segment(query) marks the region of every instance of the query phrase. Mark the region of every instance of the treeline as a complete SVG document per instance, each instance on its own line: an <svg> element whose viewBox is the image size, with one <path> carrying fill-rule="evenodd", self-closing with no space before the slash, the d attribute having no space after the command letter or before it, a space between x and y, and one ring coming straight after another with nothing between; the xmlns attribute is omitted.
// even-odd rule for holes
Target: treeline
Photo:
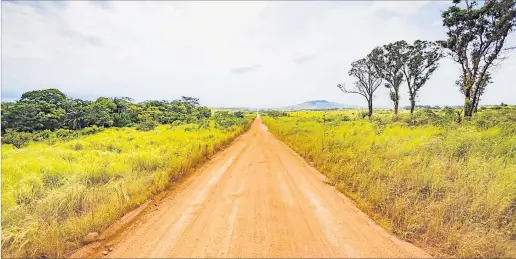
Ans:
<svg viewBox="0 0 516 259"><path fill-rule="evenodd" d="M103 127L124 127L148 121L164 124L196 122L211 116L211 109L199 105L198 98L186 97L172 101L147 101L139 103L133 103L129 97L118 97L112 98L100 97L93 101L70 98L57 89L49 89L25 92L18 101L1 103L2 113L1 121L3 134L10 130L25 132L32 132L46 130L66 129L77 130L92 126Z"/></svg>
<svg viewBox="0 0 516 259"><path fill-rule="evenodd" d="M428 81L439 66L439 62L442 58L447 56L459 65L461 73L455 84L464 96L463 117L471 117L476 111L488 84L492 83L491 71L496 67L507 57L507 52L515 48L504 48L507 36L514 31L516 20L515 0L487 0L480 5L475 1L467 1L453 0L454 5L442 13L443 26L447 28L447 38L435 42L418 40L410 44L403 40L387 44L373 49L367 56L352 63L349 73L355 80L353 88L346 88L342 83L336 86L346 93L359 94L365 98L368 104L368 117L372 117L374 94L382 84L389 89L389 96L393 103L394 113L398 113L399 101L401 99L400 86L406 82L411 115L414 111L419 91Z"/></svg>
<svg viewBox="0 0 516 259"><path fill-rule="evenodd" d="M2 130L2 143L12 144L20 148L30 141L49 140L53 142L58 139L65 140L95 133L107 127L120 127L135 126L139 130L145 131L154 129L158 124L165 124L176 125L188 123L197 123L201 127L210 127L209 119L213 119L215 127L226 130L233 125L239 125L247 123L243 112L216 111L213 116L210 108L199 105L199 98L185 97L172 101L158 101L154 100L135 103L128 97L118 97L112 98L100 97L93 101L70 98L57 89L47 89L26 92L21 96L20 100L12 102L1 102L2 114L1 118Z"/></svg>

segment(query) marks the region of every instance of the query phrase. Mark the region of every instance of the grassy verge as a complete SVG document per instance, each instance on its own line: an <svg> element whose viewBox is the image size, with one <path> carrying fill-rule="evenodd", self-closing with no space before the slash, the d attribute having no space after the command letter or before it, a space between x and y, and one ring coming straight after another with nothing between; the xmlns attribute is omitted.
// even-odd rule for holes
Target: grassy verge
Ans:
<svg viewBox="0 0 516 259"><path fill-rule="evenodd" d="M378 113L372 121L361 118L360 111L307 112L296 112L278 117L265 116L264 121L272 132L324 173L337 188L356 201L360 208L380 222L388 229L404 239L427 245L447 254L462 257L516 257L516 109L496 111L492 110L480 111L473 120L459 123L447 116L454 114L447 111L420 111L411 120L407 113L394 117L388 112Z"/></svg>
<svg viewBox="0 0 516 259"><path fill-rule="evenodd" d="M33 142L22 148L18 148L7 144L2 145L2 257L60 257L65 253L80 246L82 238L89 232L102 230L126 213L168 186L170 182L179 179L184 173L205 161L216 152L229 144L236 137L245 131L250 126L250 118L247 124L237 124L223 128L210 125L201 126L194 124L173 127L169 126L160 126L154 130L143 132L133 128L107 129L102 132L68 141L63 141L55 143Z"/></svg>

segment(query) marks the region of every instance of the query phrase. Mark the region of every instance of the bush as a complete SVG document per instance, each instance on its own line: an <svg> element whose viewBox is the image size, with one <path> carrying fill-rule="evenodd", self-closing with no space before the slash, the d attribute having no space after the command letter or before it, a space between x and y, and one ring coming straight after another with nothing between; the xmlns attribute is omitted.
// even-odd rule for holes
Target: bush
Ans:
<svg viewBox="0 0 516 259"><path fill-rule="evenodd" d="M275 110L271 110L266 113L266 115L271 117L276 118L287 116L289 115L285 112Z"/></svg>
<svg viewBox="0 0 516 259"><path fill-rule="evenodd" d="M213 118L215 122L215 126L220 129L227 130L233 126L236 125L243 125L247 123L247 120L243 117L237 117L235 113L231 113L227 111L217 111L219 112L215 112Z"/></svg>
<svg viewBox="0 0 516 259"><path fill-rule="evenodd" d="M55 136L54 132L51 132L53 131L47 129L43 131L35 133L34 134L33 140L36 141L40 141L51 138L54 138Z"/></svg>
<svg viewBox="0 0 516 259"><path fill-rule="evenodd" d="M137 130L142 131L149 131L153 130L157 127L158 123L156 121L150 120L145 120L147 121L140 122L136 127Z"/></svg>
<svg viewBox="0 0 516 259"><path fill-rule="evenodd" d="M85 128L79 131L79 134L84 136L85 135L89 135L97 133L103 131L103 128L99 127L95 125L93 125L93 126Z"/></svg>
<svg viewBox="0 0 516 259"><path fill-rule="evenodd" d="M8 131L7 133L3 135L1 141L5 144L11 144L17 148L21 148L27 144L32 140L33 140L33 136L31 133L23 132L12 131Z"/></svg>
<svg viewBox="0 0 516 259"><path fill-rule="evenodd" d="M238 111L234 113L234 117L235 116L238 118L244 118L244 113L242 111Z"/></svg>

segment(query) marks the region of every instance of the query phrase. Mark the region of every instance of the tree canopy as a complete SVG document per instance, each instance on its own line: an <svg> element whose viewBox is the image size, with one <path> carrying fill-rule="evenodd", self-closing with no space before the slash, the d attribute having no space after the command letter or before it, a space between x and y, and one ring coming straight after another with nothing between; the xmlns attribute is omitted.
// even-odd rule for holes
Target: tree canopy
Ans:
<svg viewBox="0 0 516 259"><path fill-rule="evenodd" d="M158 101L154 100L137 103L133 103L131 98L125 97L118 97L112 98L100 97L93 101L70 98L57 89L47 89L26 92L21 96L20 100L12 102L2 102L2 134L9 130L28 132L47 130L66 129L76 130L91 126L106 127L123 127L149 121L165 124L178 123L189 123L196 122L204 118L211 118L211 109L200 105L198 98L184 96L177 100L169 101L162 100Z"/></svg>
<svg viewBox="0 0 516 259"><path fill-rule="evenodd" d="M508 34L513 33L516 20L516 1L512 0L489 0L480 5L475 1L464 1L454 0L454 6L452 6L442 13L443 25L448 29L447 34L447 39L440 42L442 46L448 50L448 54L454 61L460 65L461 71L461 75L457 83L465 98L464 105L464 115L470 117L478 105L480 98L491 79L491 72L492 68L498 65L505 59L507 52L515 48L504 48Z"/></svg>

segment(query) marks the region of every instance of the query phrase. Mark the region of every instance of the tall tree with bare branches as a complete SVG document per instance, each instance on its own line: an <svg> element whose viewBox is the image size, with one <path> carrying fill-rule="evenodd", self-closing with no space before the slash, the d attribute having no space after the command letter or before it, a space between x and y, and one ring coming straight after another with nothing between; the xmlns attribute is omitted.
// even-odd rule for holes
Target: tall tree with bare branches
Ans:
<svg viewBox="0 0 516 259"><path fill-rule="evenodd" d="M369 57L366 57L353 62L352 67L348 73L348 74L356 79L354 83L354 87L351 89L346 89L344 85L338 84L337 86L342 92L347 93L358 94L362 96L367 100L368 106L368 117L371 118L373 111L373 103L374 93L382 83L382 79L378 73L373 63Z"/></svg>

